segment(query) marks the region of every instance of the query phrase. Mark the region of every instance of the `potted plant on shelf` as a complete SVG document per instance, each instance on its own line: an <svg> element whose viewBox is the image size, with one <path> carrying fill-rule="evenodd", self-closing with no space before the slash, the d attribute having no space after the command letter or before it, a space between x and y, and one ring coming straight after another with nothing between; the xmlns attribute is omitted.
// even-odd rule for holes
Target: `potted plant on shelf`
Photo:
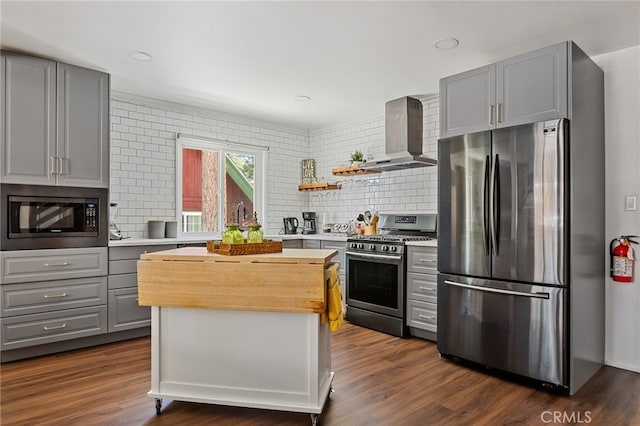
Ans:
<svg viewBox="0 0 640 426"><path fill-rule="evenodd" d="M351 164L355 166L359 166L364 162L366 161L362 152L358 150L357 150L350 154L350 158Z"/></svg>

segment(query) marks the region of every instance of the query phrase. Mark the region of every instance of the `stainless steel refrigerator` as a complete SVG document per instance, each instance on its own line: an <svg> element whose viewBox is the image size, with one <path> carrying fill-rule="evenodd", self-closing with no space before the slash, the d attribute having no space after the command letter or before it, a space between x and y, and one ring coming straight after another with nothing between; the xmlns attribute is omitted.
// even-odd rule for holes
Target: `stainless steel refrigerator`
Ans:
<svg viewBox="0 0 640 426"><path fill-rule="evenodd" d="M458 358L532 379L542 384L572 393L602 365L604 326L602 304L604 280L604 253L601 245L603 223L600 213L602 206L593 206L597 213L582 210L590 190L599 195L603 189L589 188L588 170L579 169L597 163L597 157L580 165L580 155L603 155L599 150L584 154L577 142L570 140L570 121L563 119L498 129L439 140L438 153L439 177L438 290L438 350L446 357Z"/></svg>

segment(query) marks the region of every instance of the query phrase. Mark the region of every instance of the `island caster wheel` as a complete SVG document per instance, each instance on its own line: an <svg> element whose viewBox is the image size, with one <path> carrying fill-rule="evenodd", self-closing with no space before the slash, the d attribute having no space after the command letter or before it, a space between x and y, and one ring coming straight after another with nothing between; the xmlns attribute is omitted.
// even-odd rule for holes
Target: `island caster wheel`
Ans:
<svg viewBox="0 0 640 426"><path fill-rule="evenodd" d="M319 426L319 415L317 414L310 414L311 418L311 422L312 426Z"/></svg>
<svg viewBox="0 0 640 426"><path fill-rule="evenodd" d="M160 398L155 398L155 401L156 415L160 415L161 414L162 404L162 399Z"/></svg>

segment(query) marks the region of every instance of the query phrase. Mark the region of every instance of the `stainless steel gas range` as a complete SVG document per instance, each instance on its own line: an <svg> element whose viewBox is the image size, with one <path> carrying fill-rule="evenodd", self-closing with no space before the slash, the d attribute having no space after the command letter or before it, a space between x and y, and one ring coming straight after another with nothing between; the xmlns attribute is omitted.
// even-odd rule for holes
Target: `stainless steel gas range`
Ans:
<svg viewBox="0 0 640 426"><path fill-rule="evenodd" d="M405 319L406 305L406 242L428 240L436 236L436 214L381 214L378 226L381 235L360 235L347 238L346 261L346 302L347 306L346 319L353 323L401 337L408 333Z"/></svg>

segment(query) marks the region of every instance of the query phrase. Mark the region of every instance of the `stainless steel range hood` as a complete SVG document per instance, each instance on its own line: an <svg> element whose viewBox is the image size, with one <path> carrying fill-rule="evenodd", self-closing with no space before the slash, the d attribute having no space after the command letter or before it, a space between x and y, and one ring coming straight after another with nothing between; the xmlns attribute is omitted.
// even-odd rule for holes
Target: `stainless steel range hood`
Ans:
<svg viewBox="0 0 640 426"><path fill-rule="evenodd" d="M409 97L405 97L390 101L385 104L385 157L362 165L361 168L369 170L390 171L437 165L438 160L422 155L423 131L423 110L421 100Z"/></svg>

